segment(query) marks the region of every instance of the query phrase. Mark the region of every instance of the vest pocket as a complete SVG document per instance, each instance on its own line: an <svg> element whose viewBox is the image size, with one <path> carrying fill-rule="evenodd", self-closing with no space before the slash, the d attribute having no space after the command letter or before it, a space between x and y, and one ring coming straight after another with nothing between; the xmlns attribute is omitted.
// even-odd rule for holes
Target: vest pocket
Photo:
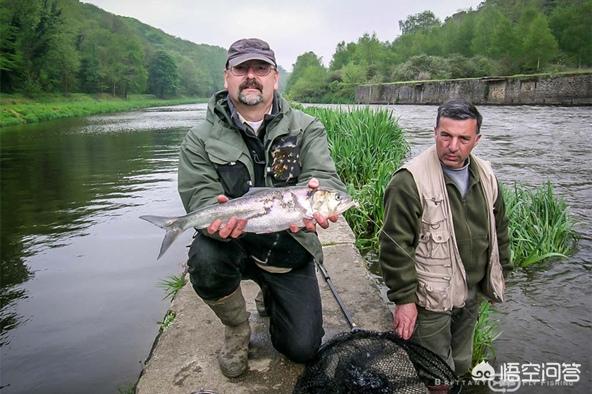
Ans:
<svg viewBox="0 0 592 394"><path fill-rule="evenodd" d="M450 237L450 232L445 229L444 221L434 224L422 223L422 229L419 238L419 242L416 251L416 255L428 259L437 259L442 260L450 258L450 247L449 243Z"/></svg>
<svg viewBox="0 0 592 394"><path fill-rule="evenodd" d="M249 170L243 161L245 157L241 150L231 145L215 140L211 139L206 141L206 150L209 159L215 168L224 191L225 195L231 198L236 198L245 194L249 189L251 185L251 180Z"/></svg>
<svg viewBox="0 0 592 394"><path fill-rule="evenodd" d="M443 197L439 195L432 197L423 196L423 212L418 245L416 249L416 255L424 258L433 259L444 259L449 258L449 247L448 242L450 238L450 231L448 230L446 213L444 207L444 201Z"/></svg>
<svg viewBox="0 0 592 394"><path fill-rule="evenodd" d="M245 165L241 162L236 161L221 165L216 165L216 170L218 174L226 196L233 198L239 197L245 194L250 189L250 178L249 173Z"/></svg>
<svg viewBox="0 0 592 394"><path fill-rule="evenodd" d="M417 294L418 304L428 310L437 311L445 311L451 309L452 305L448 296L450 285L448 281L431 278L427 281L421 278L418 272L418 285Z"/></svg>

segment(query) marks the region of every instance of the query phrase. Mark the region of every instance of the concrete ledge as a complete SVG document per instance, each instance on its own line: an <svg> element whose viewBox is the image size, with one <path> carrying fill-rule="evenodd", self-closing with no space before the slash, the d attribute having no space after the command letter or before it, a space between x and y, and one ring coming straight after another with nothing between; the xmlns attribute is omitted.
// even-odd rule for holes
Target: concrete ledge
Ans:
<svg viewBox="0 0 592 394"><path fill-rule="evenodd" d="M592 73L588 72L576 73L540 74L500 77L467 78L461 79L417 81L409 81L393 83L367 84L358 86L356 90L356 102L367 104L427 104L438 105L452 98L465 98L478 105L550 105L577 106L592 105Z"/></svg>
<svg viewBox="0 0 592 394"><path fill-rule="evenodd" d="M220 372L216 357L223 341L223 327L215 315L194 292L189 283L178 293L170 308L176 315L175 321L156 340L136 387L137 394L188 393L203 391L221 393L291 393L294 385L303 369L303 365L293 363L277 352L270 343L268 332L269 319L260 317L256 311L254 299L259 287L252 281L243 281L242 286L248 309L251 313L250 321L252 329L249 357L249 371L237 379L227 379ZM354 321L360 328L382 331L392 328L390 312L368 272L363 259L355 247L353 233L345 221L341 219L327 230L322 230L319 235L322 243L325 257L325 265L333 283L343 302L350 311ZM324 342L336 334L350 329L341 311L323 277L317 273L322 296L325 335Z"/></svg>

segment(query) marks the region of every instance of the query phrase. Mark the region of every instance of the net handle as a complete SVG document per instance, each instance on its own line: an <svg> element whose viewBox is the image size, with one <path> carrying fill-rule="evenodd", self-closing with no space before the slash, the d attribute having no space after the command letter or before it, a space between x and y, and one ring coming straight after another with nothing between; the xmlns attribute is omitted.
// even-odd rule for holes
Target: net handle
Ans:
<svg viewBox="0 0 592 394"><path fill-rule="evenodd" d="M325 281L328 285L333 295L345 318L351 329L352 330L356 330L358 327L353 321L350 313L341 300L336 290L333 285L330 277L324 265L315 260L315 262Z"/></svg>

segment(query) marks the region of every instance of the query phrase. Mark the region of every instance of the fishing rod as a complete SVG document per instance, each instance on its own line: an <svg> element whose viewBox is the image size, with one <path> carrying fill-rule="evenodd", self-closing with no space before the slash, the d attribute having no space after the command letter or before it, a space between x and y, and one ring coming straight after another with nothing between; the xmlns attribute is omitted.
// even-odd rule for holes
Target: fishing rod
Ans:
<svg viewBox="0 0 592 394"><path fill-rule="evenodd" d="M323 277L325 281L328 285L336 301L347 321L352 331L358 330L360 328L354 323L349 311L343 303L341 299L333 285L330 277L324 265L315 260L317 266Z"/></svg>

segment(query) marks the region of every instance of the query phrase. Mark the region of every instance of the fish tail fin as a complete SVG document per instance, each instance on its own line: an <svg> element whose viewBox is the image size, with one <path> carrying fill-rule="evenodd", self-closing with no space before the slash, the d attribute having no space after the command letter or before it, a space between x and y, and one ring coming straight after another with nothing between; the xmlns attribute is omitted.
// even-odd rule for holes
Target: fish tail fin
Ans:
<svg viewBox="0 0 592 394"><path fill-rule="evenodd" d="M177 237L185 231L184 221L182 217L164 217L156 216L147 215L139 217L140 218L166 230L164 238L162 242L159 254L157 258L158 259L162 256L174 241Z"/></svg>

